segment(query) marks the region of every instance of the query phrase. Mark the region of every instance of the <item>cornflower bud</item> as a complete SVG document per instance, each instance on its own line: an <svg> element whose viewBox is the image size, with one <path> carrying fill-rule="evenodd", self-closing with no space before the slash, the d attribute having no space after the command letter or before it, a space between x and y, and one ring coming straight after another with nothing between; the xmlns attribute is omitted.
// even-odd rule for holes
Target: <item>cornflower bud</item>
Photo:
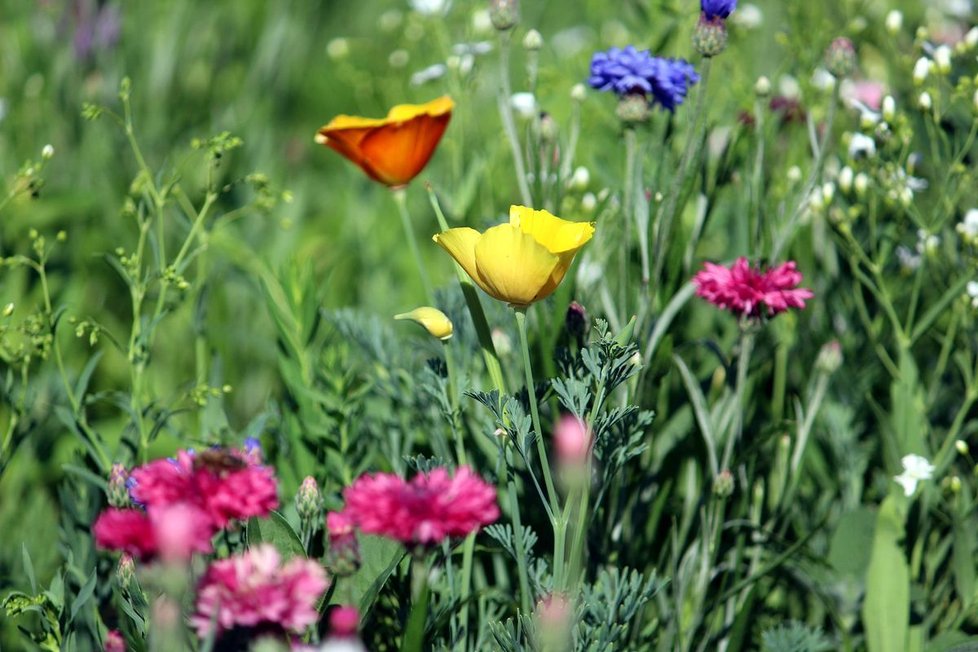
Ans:
<svg viewBox="0 0 978 652"><path fill-rule="evenodd" d="M764 76L760 76L756 81L754 87L754 92L758 97L765 98L769 96L771 92L771 83L768 77Z"/></svg>
<svg viewBox="0 0 978 652"><path fill-rule="evenodd" d="M840 37L834 40L826 50L825 59L826 68L837 78L843 78L848 76L854 71L856 64L856 52L853 44L848 38Z"/></svg>
<svg viewBox="0 0 978 652"><path fill-rule="evenodd" d="M50 144L46 144L42 149L41 157L45 160L49 160L53 157L54 153L54 147Z"/></svg>
<svg viewBox="0 0 978 652"><path fill-rule="evenodd" d="M352 575L358 570L361 564L359 545L356 537L354 521L344 512L329 512L326 517L326 527L328 532L329 546L326 555L326 565L336 576L341 577Z"/></svg>
<svg viewBox="0 0 978 652"><path fill-rule="evenodd" d="M125 467L121 464L115 463L111 469L108 483L107 494L107 500L112 507L122 508L128 507L132 504L127 485L129 475Z"/></svg>
<svg viewBox="0 0 978 652"><path fill-rule="evenodd" d="M583 102L586 97L586 89L585 85L581 83L576 83L571 89L570 95L572 100L578 102Z"/></svg>
<svg viewBox="0 0 978 652"><path fill-rule="evenodd" d="M623 96L620 100L616 108L616 114L625 124L636 124L645 122L649 119L650 113L648 100L644 94L633 93Z"/></svg>
<svg viewBox="0 0 978 652"><path fill-rule="evenodd" d="M721 18L708 19L704 13L697 24L692 39L694 48L698 53L707 58L717 56L727 47L728 35L725 20Z"/></svg>
<svg viewBox="0 0 978 652"><path fill-rule="evenodd" d="M714 482L713 491L716 496L722 498L728 497L733 494L734 486L734 479L731 472L727 469L723 469L717 476Z"/></svg>
<svg viewBox="0 0 978 652"><path fill-rule="evenodd" d="M317 521L322 518L323 500L320 490L315 480L312 476L306 476L299 488L295 496L295 504L297 512L301 520L308 522Z"/></svg>
<svg viewBox="0 0 978 652"><path fill-rule="evenodd" d="M539 132L541 140L544 144L552 144L557 138L558 127L557 123L549 113L545 112L541 112L539 119Z"/></svg>
<svg viewBox="0 0 978 652"><path fill-rule="evenodd" d="M824 344L820 350L816 362L816 369L825 374L831 374L838 370L843 361L840 343L836 339Z"/></svg>
<svg viewBox="0 0 978 652"><path fill-rule="evenodd" d="M506 31L512 28L518 23L519 17L519 5L518 0L490 0L489 5L489 11L490 19L494 27L499 31Z"/></svg>
<svg viewBox="0 0 978 652"><path fill-rule="evenodd" d="M116 572L116 580L120 588L128 588L135 578L135 568L134 561L131 555L124 553L120 557Z"/></svg>

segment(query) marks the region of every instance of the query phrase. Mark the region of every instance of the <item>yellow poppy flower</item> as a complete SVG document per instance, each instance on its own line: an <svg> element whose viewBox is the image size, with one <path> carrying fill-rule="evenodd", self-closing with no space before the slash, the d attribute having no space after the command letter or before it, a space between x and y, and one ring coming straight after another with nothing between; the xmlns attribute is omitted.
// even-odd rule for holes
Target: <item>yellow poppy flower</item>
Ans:
<svg viewBox="0 0 978 652"><path fill-rule="evenodd" d="M431 157L449 122L454 103L447 95L426 103L418 105L405 104L393 107L385 118L377 119L345 115L337 116L318 130L315 139L317 143L330 147L357 165L371 178L391 187L404 186L420 173Z"/></svg>
<svg viewBox="0 0 978 652"><path fill-rule="evenodd" d="M399 314L394 316L394 320L411 320L425 328L429 334L444 341L450 339L453 334L453 325L450 319L439 309L427 306L423 306L409 312Z"/></svg>
<svg viewBox="0 0 978 652"><path fill-rule="evenodd" d="M525 307L550 295L562 281L578 250L592 238L595 224L570 222L557 217L544 210L535 210L521 206L511 206L509 223L492 227L482 233L470 228L453 228L434 236L433 240L453 257L478 286L491 296L517 307Z"/></svg>

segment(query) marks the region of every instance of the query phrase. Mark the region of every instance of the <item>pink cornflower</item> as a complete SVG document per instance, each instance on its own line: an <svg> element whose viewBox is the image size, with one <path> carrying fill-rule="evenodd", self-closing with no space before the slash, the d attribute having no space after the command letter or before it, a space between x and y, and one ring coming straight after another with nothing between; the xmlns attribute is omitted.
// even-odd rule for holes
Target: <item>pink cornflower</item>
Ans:
<svg viewBox="0 0 978 652"><path fill-rule="evenodd" d="M571 415L566 415L558 421L554 431L554 444L558 459L563 464L581 464L587 461L591 445L591 435L585 423L580 419Z"/></svg>
<svg viewBox="0 0 978 652"><path fill-rule="evenodd" d="M344 491L346 506L344 511L363 533L376 534L398 540L406 544L436 544L448 537L461 537L495 521L499 517L495 489L480 478L468 466L461 466L452 478L446 468L437 468L426 474L420 473L409 482L392 474L363 475Z"/></svg>
<svg viewBox="0 0 978 652"><path fill-rule="evenodd" d="M143 561L151 560L158 557L167 560L187 560L195 552L207 553L212 551L211 539L215 531L210 520L206 514L191 504L178 503L173 505L161 507L150 507L147 512L137 509L127 509L109 508L100 514L93 526L93 531L96 544L99 548L119 550Z"/></svg>
<svg viewBox="0 0 978 652"><path fill-rule="evenodd" d="M762 316L771 317L790 308L804 308L806 300L815 296L809 289L795 287L802 281L802 274L797 271L795 263L790 261L766 271L750 267L746 258L740 256L730 269L707 262L703 270L697 273L693 280L697 287L696 294L717 306L741 316L758 318Z"/></svg>
<svg viewBox="0 0 978 652"><path fill-rule="evenodd" d="M196 610L190 621L202 639L210 633L213 621L219 634L236 627L276 626L285 631L299 632L318 621L317 602L330 583L324 569L316 562L298 556L283 565L276 549L268 543L252 548L243 554L212 562L198 586Z"/></svg>
<svg viewBox="0 0 978 652"><path fill-rule="evenodd" d="M174 504L179 502L193 504L206 512L218 529L223 528L232 520L244 520L254 516L263 517L278 506L277 487L272 469L254 462L259 459L253 452L230 449L214 449L195 454L184 450L178 451L176 459L162 459L134 469L130 475L132 482L131 494L135 501L148 507Z"/></svg>

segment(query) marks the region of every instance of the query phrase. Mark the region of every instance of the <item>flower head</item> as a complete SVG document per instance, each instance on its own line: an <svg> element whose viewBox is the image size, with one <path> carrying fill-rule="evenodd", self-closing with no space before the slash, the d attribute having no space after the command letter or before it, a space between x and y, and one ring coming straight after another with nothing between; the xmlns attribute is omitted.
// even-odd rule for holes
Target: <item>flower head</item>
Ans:
<svg viewBox="0 0 978 652"><path fill-rule="evenodd" d="M461 537L495 521L499 515L494 488L480 478L467 466L461 466L452 477L445 468L436 468L426 474L418 474L409 482L395 475L382 473L362 476L343 492L346 503L345 514L351 518L362 532L384 536L408 544L433 545L449 537Z"/></svg>
<svg viewBox="0 0 978 652"><path fill-rule="evenodd" d="M935 468L927 459L919 455L911 454L903 457L901 461L904 470L902 474L895 476L894 480L903 488L906 497L911 497L915 491L918 482L931 479Z"/></svg>
<svg viewBox="0 0 978 652"><path fill-rule="evenodd" d="M511 206L509 223L495 226L482 233L470 228L454 228L434 236L433 240L453 257L478 286L493 297L519 307L525 306L548 297L562 281L576 254L593 236L595 224L570 222L559 218L546 211L519 206Z"/></svg>
<svg viewBox="0 0 978 652"><path fill-rule="evenodd" d="M687 95L689 86L698 82L699 78L692 65L683 60L653 57L648 50L637 51L632 45L623 49L612 48L605 52L598 52L593 55L588 83L594 88L604 91L612 91L621 97L634 94L643 95L671 111L681 104Z"/></svg>
<svg viewBox="0 0 978 652"><path fill-rule="evenodd" d="M729 17L732 12L737 8L737 0L701 0L701 10L704 17L711 20L718 18L725 19Z"/></svg>
<svg viewBox="0 0 978 652"><path fill-rule="evenodd" d="M371 178L388 186L397 187L405 185L421 172L433 154L450 120L454 103L449 97L444 96L427 103L419 105L404 104L393 107L385 118L376 119L345 115L335 117L318 131L315 138L316 142L330 147L357 165Z"/></svg>
<svg viewBox="0 0 978 652"><path fill-rule="evenodd" d="M201 638L207 637L213 625L219 633L238 627L274 626L286 631L299 632L318 620L317 601L330 584L325 571L314 561L297 557L283 564L278 552L270 544L263 544L242 554L213 562L198 586L196 611L191 621Z"/></svg>
<svg viewBox="0 0 978 652"><path fill-rule="evenodd" d="M118 630L109 630L106 635L103 648L105 652L125 652L125 642L123 637Z"/></svg>
<svg viewBox="0 0 978 652"><path fill-rule="evenodd" d="M119 550L143 561L151 560L159 557L168 560L186 560L195 552L207 553L212 550L211 540L215 530L210 519L203 511L188 503L178 503L171 505L149 508L148 513L138 509L124 509L110 508L101 513L93 525L93 534L98 548Z"/></svg>
<svg viewBox="0 0 978 652"><path fill-rule="evenodd" d="M704 268L693 279L697 287L696 294L719 307L745 317L760 317L765 306L767 316L773 316L792 307L803 308L806 300L814 296L810 290L796 287L803 279L794 262L788 262L766 271L750 267L746 258L741 257L729 268L706 262Z"/></svg>

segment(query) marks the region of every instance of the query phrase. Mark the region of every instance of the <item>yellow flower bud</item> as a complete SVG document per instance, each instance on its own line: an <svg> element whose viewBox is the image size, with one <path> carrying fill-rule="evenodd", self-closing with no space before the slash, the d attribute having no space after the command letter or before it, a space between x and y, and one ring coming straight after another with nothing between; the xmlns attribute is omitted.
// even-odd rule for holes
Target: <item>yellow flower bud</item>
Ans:
<svg viewBox="0 0 978 652"><path fill-rule="evenodd" d="M395 315L395 320L411 320L422 326L433 336L444 341L452 337L453 333L453 325L449 318L441 311L436 308L424 306L409 312Z"/></svg>

